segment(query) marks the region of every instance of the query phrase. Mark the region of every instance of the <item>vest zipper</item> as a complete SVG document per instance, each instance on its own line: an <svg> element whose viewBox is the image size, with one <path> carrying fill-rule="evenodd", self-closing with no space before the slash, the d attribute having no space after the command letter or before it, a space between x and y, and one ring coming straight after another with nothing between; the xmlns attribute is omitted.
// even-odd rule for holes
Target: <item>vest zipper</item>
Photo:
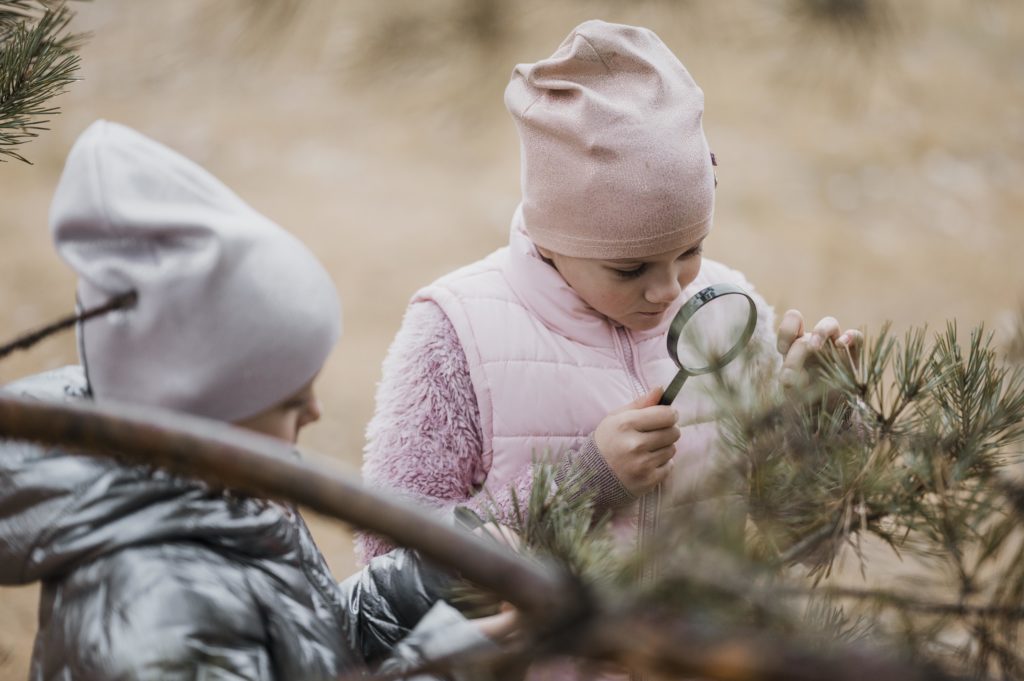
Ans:
<svg viewBox="0 0 1024 681"><path fill-rule="evenodd" d="M660 484L655 490L642 496L639 503L638 516L638 531L637 542L638 550L642 553L646 553L649 547L650 539L657 528L662 489ZM646 394L647 389L637 368L637 361L635 348L628 330L621 326L616 326L616 333L617 344L628 376L637 398ZM645 560L641 565L640 579L645 582L649 582L655 578L655 566Z"/></svg>
<svg viewBox="0 0 1024 681"><path fill-rule="evenodd" d="M638 370L638 358L629 332L625 327L616 326L616 342L628 377L636 397L640 398L648 392ZM661 485L655 491L642 496L639 502L637 548L642 554L646 552L651 536L657 525L657 509L660 501ZM640 566L639 580L643 583L650 583L654 576L654 567L648 560L642 560ZM630 677L631 681L645 681L645 676L631 672Z"/></svg>
<svg viewBox="0 0 1024 681"><path fill-rule="evenodd" d="M636 398L640 398L646 394L647 390L642 379L639 374L636 364L635 349L629 332L625 327L619 326L615 326L617 344L627 375L630 380Z"/></svg>

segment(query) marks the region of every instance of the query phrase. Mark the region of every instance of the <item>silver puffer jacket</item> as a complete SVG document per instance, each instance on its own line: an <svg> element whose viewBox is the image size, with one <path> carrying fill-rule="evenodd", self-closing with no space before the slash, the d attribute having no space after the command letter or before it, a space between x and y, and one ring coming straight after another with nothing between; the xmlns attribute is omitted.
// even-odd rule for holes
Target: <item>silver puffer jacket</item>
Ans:
<svg viewBox="0 0 1024 681"><path fill-rule="evenodd" d="M326 679L382 662L392 668L414 664L425 655L438 655L463 646L488 644L455 611L441 603L434 607L447 582L443 576L425 569L411 552L399 551L383 557L341 584L335 582L300 515L284 505L214 492L198 483L153 470L16 442L0 442L0 584L11 585L42 581L39 625L31 671L31 679ZM77 367L29 378L5 388L17 394L49 398L80 399L85 383Z"/></svg>

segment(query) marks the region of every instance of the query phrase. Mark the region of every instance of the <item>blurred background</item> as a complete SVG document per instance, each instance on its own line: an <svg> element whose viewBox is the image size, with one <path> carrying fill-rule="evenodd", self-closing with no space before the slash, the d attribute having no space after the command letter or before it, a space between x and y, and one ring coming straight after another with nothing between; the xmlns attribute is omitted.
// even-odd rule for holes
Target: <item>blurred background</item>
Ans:
<svg viewBox="0 0 1024 681"><path fill-rule="evenodd" d="M706 93L705 129L720 165L716 223L705 254L742 270L778 312L797 307L810 319L835 314L844 325L876 330L889 319L897 329L957 319L963 328L983 323L1000 335L1020 308L1024 293L1024 93L1024 4L1016 0L579 0L401 0L153 1L96 0L77 4L73 29L92 32L82 52L81 80L55 102L64 109L40 139L19 149L34 165L0 162L0 337L10 338L72 310L74 278L51 249L46 212L67 152L77 135L97 117L125 123L195 159L261 211L311 245L333 276L344 302L347 331L318 382L326 417L305 434L303 444L356 471L382 359L410 295L421 285L504 244L518 193L518 141L501 97L514 64L546 58L577 23L594 17L653 28L685 64ZM37 588L0 589L0 680L25 678L34 634ZM72 333L0 362L0 382L76 361ZM313 516L311 526L338 577L355 570L349 529Z"/></svg>

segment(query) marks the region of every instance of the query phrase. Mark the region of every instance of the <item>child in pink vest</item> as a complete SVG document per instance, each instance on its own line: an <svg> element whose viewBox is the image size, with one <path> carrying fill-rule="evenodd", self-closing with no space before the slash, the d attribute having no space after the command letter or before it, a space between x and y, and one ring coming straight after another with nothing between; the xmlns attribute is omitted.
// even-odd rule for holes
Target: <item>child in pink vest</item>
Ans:
<svg viewBox="0 0 1024 681"><path fill-rule="evenodd" d="M830 317L806 335L799 312L788 312L776 339L772 310L739 272L702 256L703 243L711 228L715 193L714 161L702 129L703 93L680 62L651 30L590 20L576 28L549 59L516 67L504 98L521 134L522 202L514 214L508 246L427 286L414 296L384 364L375 415L369 425L364 474L369 483L387 487L437 509L461 505L489 509L492 497L508 513L513 490L523 500L531 487L534 457L547 453L560 457L562 477L570 464L585 470L598 505L627 520L657 516L648 492L662 488L670 493L695 484L715 455L717 440L713 401L696 385L688 385L671 406L658 406L659 394L677 372L666 351L666 334L673 315L688 298L705 286L729 281L753 295L760 313L752 342L772 371L782 368L783 382L800 381L806 359L829 338L841 345L858 342L857 332L843 332ZM365 560L390 548L380 537L362 536L358 542Z"/></svg>

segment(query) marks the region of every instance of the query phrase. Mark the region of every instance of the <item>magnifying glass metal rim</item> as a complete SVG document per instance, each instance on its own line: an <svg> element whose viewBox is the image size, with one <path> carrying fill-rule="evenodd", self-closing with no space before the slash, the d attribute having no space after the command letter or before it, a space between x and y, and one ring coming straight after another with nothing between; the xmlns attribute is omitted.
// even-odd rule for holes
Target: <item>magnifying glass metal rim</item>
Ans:
<svg viewBox="0 0 1024 681"><path fill-rule="evenodd" d="M756 303L748 293L739 287L728 283L708 285L693 296L681 307L672 320L667 337L668 353L679 370L663 394L659 403L666 406L672 403L688 377L706 374L719 369L733 360L743 351L754 333L757 321ZM677 346L683 328L700 309L713 300L728 295L741 295L749 302L749 312L746 327L737 342L719 360L704 367L696 369L684 368L678 358Z"/></svg>

